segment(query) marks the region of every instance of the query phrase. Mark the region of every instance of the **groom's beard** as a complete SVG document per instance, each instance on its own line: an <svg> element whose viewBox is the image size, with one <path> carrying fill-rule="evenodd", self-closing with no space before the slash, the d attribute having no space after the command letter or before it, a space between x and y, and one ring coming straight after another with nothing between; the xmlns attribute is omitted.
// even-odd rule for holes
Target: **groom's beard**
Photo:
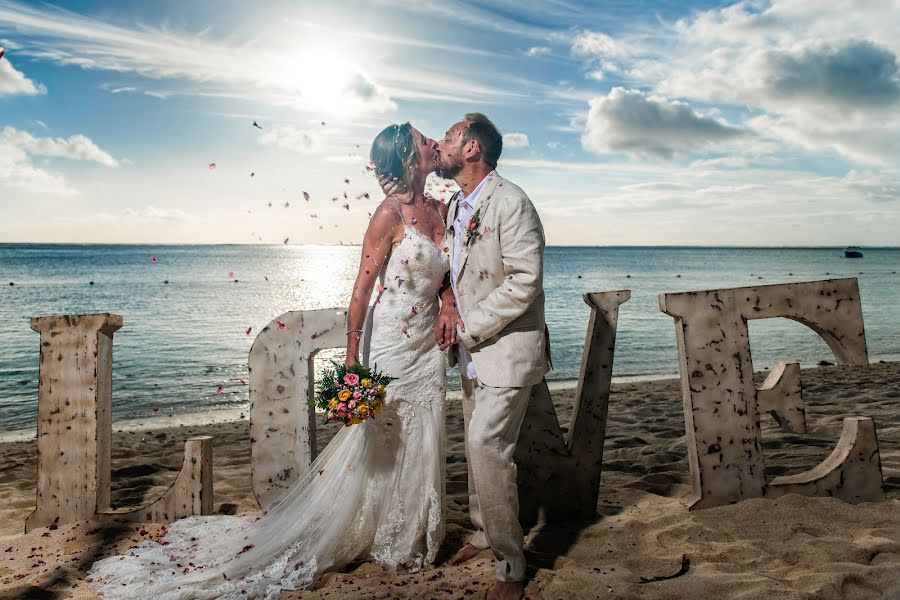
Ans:
<svg viewBox="0 0 900 600"><path fill-rule="evenodd" d="M440 177L446 179L453 179L460 173L463 167L463 161L458 157L454 160L446 158L444 155L438 155L437 166L434 172Z"/></svg>

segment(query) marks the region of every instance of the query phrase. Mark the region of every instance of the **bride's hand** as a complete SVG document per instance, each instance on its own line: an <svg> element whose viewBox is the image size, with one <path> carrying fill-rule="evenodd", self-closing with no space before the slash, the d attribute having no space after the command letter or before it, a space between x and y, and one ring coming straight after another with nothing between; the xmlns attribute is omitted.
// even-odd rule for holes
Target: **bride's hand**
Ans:
<svg viewBox="0 0 900 600"><path fill-rule="evenodd" d="M346 355L345 362L345 366L349 368L350 367L359 362L359 358L358 353L352 353L348 351Z"/></svg>

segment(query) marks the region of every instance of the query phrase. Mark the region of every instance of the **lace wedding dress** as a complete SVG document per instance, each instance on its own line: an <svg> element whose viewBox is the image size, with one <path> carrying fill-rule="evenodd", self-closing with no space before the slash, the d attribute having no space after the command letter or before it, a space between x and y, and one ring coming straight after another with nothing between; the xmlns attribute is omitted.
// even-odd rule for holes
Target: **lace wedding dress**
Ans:
<svg viewBox="0 0 900 600"><path fill-rule="evenodd" d="M262 514L243 517L199 515L174 522L160 543L147 541L121 555L96 562L89 571L89 583L105 598L153 598L157 600L224 598L278 598L281 589L299 589L310 586L323 571L337 569L358 558L373 561L388 568L403 566L414 571L433 561L444 536L444 407L446 376L444 358L433 340L432 326L438 314L437 293L449 263L447 255L416 228L406 225L404 239L392 252L381 275L382 289L370 313L363 362L397 379L389 385L384 411L374 419L340 430L307 471L284 495Z"/></svg>

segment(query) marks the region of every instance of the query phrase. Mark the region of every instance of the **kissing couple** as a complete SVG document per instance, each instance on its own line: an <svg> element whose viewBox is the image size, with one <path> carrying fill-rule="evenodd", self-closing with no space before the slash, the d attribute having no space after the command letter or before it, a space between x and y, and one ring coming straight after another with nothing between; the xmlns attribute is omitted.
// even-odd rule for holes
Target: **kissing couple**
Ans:
<svg viewBox="0 0 900 600"><path fill-rule="evenodd" d="M533 386L547 386L543 376L549 369L549 344L545 326L543 281L544 233L538 214L525 191L496 173L503 137L486 115L470 112L436 143L408 123L388 126L373 140L370 156L386 196L372 216L366 232L347 319L347 366L360 361L394 377L379 417L340 430L307 471L262 514L245 516L193 516L174 522L161 542L148 541L122 555L104 559L91 566L89 582L105 598L278 598L282 589L304 589L314 584L323 572L342 568L354 560L370 560L386 568L417 571L432 564L444 539L446 365L458 364L462 386L470 517L476 533L450 561L459 564L490 548L495 558L495 582L486 595L489 600L522 599L526 566L513 455ZM460 189L446 206L425 194L425 181L432 172L455 180Z"/></svg>

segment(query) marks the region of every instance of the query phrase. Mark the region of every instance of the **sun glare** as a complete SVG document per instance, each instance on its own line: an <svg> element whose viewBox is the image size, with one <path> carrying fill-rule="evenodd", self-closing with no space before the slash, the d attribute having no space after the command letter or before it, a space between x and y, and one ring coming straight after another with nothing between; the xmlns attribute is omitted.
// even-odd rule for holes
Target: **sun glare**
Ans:
<svg viewBox="0 0 900 600"><path fill-rule="evenodd" d="M297 102L307 107L326 112L337 114L345 114L355 111L355 107L358 103L351 86L358 71L357 67L335 46L322 42L307 44L284 58L278 65L274 65L271 75L281 86L297 92Z"/></svg>

